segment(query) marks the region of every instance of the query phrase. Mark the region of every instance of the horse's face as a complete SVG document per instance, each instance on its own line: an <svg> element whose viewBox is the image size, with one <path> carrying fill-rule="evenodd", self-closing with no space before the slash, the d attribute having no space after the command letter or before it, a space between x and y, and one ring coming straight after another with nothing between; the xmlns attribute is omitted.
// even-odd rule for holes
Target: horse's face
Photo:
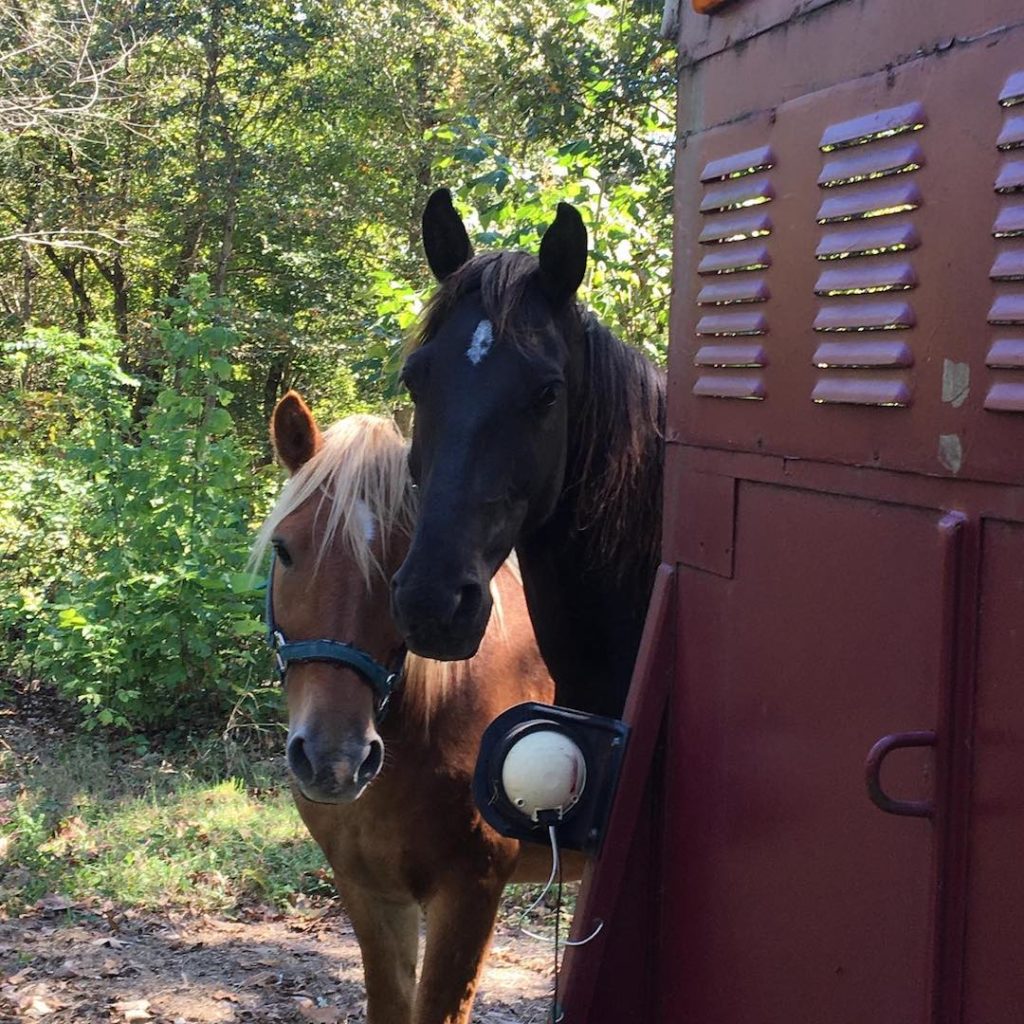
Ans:
<svg viewBox="0 0 1024 1024"><path fill-rule="evenodd" d="M385 667L398 664L404 644L389 614L387 576L376 575L369 585L339 530L328 548L321 554L319 537L323 516L318 495L312 497L278 524L271 539L277 553L273 578L273 604L276 623L288 640L333 639L356 645ZM286 759L295 784L304 798L321 803L344 803L357 799L383 766L384 744L376 726L373 690L354 670L342 665L317 662L295 663L288 666L286 685L289 725ZM288 447L297 437L293 429L290 443L284 439L286 421L309 433L305 449L312 455L318 441L315 425L297 395L283 398L274 415L272 431L279 457L293 472L302 464L288 463ZM379 558L380 537L372 537L377 525L356 509ZM394 567L408 545L388 549ZM308 416L309 431L301 425Z"/></svg>
<svg viewBox="0 0 1024 1024"><path fill-rule="evenodd" d="M572 300L586 264L586 233L578 214L561 205L558 217L543 238L539 265L520 281L516 338L502 337L502 328L489 318L480 289L466 289L407 361L402 375L416 405L409 469L419 486L419 516L410 553L392 583L392 608L410 649L424 656L451 661L473 656L483 636L491 609L488 582L516 544L550 519L563 489L566 463L569 391L579 376L579 319ZM433 195L424 216L424 241L432 269L442 283L471 257L468 239L446 191Z"/></svg>

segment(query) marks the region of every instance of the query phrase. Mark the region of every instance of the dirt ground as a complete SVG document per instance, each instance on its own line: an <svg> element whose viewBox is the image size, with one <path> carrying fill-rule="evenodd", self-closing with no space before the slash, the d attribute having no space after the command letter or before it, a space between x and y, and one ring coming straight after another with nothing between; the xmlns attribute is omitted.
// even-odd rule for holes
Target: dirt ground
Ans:
<svg viewBox="0 0 1024 1024"><path fill-rule="evenodd" d="M240 919L172 912L157 915L94 900L85 906L53 894L40 900L30 912L9 918L0 913L0 1024L45 1020L52 1024L147 1021L157 1024L220 1024L248 1021L260 1024L362 1022L366 1020L360 955L357 942L338 898L320 897L286 916L264 906L243 908ZM500 920L474 1009L475 1024L539 1024L548 1018L553 980L551 944L528 937ZM68 735L69 726L40 694L30 694L0 716L0 746L20 760L30 760L41 746ZM9 798L18 786L8 781L0 787Z"/></svg>
<svg viewBox="0 0 1024 1024"><path fill-rule="evenodd" d="M336 901L301 918L256 913L247 921L177 915L83 911L56 897L42 901L33 914L0 923L0 1023L47 1020L54 1024L141 1021L159 1024L226 1024L230 1022L363 1022L365 1018L359 951L352 929ZM545 944L499 927L474 1011L474 1020L483 1024L540 1024L550 1010L551 956Z"/></svg>

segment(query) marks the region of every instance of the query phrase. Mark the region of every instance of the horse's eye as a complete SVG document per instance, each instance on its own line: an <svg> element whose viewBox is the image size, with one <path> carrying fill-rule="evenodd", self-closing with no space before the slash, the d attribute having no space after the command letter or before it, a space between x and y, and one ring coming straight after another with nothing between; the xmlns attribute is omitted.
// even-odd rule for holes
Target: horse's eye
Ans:
<svg viewBox="0 0 1024 1024"><path fill-rule="evenodd" d="M411 384L409 378L403 374L398 378L409 393L409 397L412 398L414 403L418 400L418 396L416 392L416 388Z"/></svg>
<svg viewBox="0 0 1024 1024"><path fill-rule="evenodd" d="M275 539L271 542L276 556L283 566L288 567L292 565L293 560L286 546L282 540Z"/></svg>
<svg viewBox="0 0 1024 1024"><path fill-rule="evenodd" d="M420 400L423 385L429 370L429 364L428 353L421 347L408 356L399 374L399 381L406 389L414 403Z"/></svg>
<svg viewBox="0 0 1024 1024"><path fill-rule="evenodd" d="M563 386L559 383L552 383L545 386L538 391L534 400L534 405L538 410L543 411L551 409L557 401Z"/></svg>

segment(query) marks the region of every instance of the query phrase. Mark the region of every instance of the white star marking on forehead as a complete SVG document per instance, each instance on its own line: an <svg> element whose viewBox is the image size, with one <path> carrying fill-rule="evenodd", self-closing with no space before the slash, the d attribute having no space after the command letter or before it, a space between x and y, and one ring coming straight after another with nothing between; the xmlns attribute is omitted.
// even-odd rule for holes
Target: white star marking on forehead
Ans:
<svg viewBox="0 0 1024 1024"><path fill-rule="evenodd" d="M474 332L469 346L466 352L466 356L474 366L479 364L489 352L493 343L493 334L491 322L486 318L479 322Z"/></svg>

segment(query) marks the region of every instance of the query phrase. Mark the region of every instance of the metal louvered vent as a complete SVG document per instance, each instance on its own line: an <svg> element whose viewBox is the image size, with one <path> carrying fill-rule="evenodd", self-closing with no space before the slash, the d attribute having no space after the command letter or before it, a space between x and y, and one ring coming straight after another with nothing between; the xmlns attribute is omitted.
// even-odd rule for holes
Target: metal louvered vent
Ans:
<svg viewBox="0 0 1024 1024"><path fill-rule="evenodd" d="M765 392L762 371L768 362L764 344L758 339L768 334L768 320L763 308L770 295L765 272L771 264L768 241L774 226L767 206L775 196L768 173L776 162L772 150L766 146L729 155L709 162L700 174L704 189L700 206L702 225L698 240L705 250L697 269L703 283L696 300L702 312L696 328L700 344L693 361L700 370L692 390L696 396L764 400Z"/></svg>
<svg viewBox="0 0 1024 1024"><path fill-rule="evenodd" d="M984 409L996 412L1024 412L1024 327L1024 150L1024 70L1008 78L998 99L1005 111L1003 127L997 141L997 148L1004 154L994 187L1001 200L992 232L997 242L997 251L990 273L995 293L986 320L996 331L986 356L986 365L992 373L984 401Z"/></svg>
<svg viewBox="0 0 1024 1024"><path fill-rule="evenodd" d="M822 265L814 289L820 300L813 327L822 337L812 358L820 373L811 395L814 403L899 407L911 405L912 393L909 371L915 362L908 337L916 322L912 304L906 294L918 285L911 252L921 244L912 217L924 200L914 175L926 163L922 147L914 136L927 125L922 105L911 103L826 127L819 144L824 163L817 182L823 194L816 218L823 229L815 255Z"/></svg>

